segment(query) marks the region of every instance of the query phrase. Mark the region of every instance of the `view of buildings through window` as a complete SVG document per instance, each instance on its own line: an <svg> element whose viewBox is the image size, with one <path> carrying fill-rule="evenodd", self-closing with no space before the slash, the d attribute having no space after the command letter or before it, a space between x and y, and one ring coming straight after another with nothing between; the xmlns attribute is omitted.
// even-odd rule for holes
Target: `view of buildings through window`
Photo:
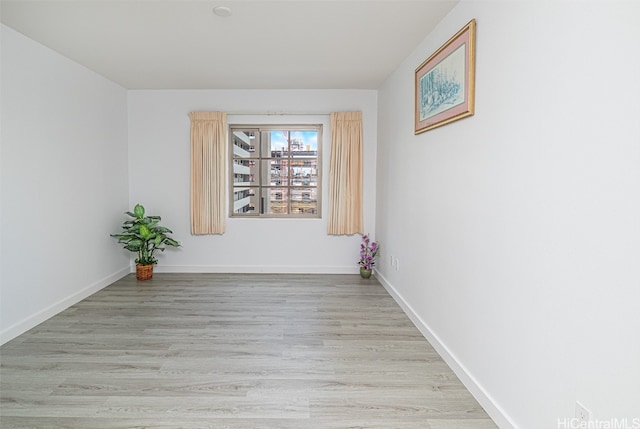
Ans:
<svg viewBox="0 0 640 429"><path fill-rule="evenodd" d="M276 128L272 127L249 126L231 127L230 136L232 151L231 211L233 216L275 216L320 217L319 175L320 170L319 151L319 141L321 141L321 125L301 126L280 126Z"/></svg>

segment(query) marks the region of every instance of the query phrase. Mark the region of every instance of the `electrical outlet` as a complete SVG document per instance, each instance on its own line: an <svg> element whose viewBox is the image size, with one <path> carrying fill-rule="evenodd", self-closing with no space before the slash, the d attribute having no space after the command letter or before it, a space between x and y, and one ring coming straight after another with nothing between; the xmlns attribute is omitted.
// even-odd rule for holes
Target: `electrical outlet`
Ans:
<svg viewBox="0 0 640 429"><path fill-rule="evenodd" d="M577 421L581 423L586 422L584 423L591 421L591 412L585 407L580 402L576 401L575 408L575 417L579 420Z"/></svg>

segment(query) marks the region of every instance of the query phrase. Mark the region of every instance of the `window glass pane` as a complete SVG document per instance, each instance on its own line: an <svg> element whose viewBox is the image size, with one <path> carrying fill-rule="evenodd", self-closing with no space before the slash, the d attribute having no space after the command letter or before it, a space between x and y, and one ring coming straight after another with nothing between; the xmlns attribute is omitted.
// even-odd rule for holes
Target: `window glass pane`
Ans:
<svg viewBox="0 0 640 429"><path fill-rule="evenodd" d="M290 131L273 130L271 131L265 132L267 138L269 142L269 152L271 157L278 158L287 157L288 155L289 137Z"/></svg>
<svg viewBox="0 0 640 429"><path fill-rule="evenodd" d="M259 165L257 161L253 159L233 159L233 182L234 186L245 185L249 185L256 182L258 178L259 170Z"/></svg>
<svg viewBox="0 0 640 429"><path fill-rule="evenodd" d="M317 214L317 188L306 188L298 187L296 188L291 188L290 198L291 200L291 214Z"/></svg>
<svg viewBox="0 0 640 429"><path fill-rule="evenodd" d="M256 145L255 138L257 134L253 131L247 130L235 130L232 135L233 147L233 157L244 158L259 156L256 152Z"/></svg>
<svg viewBox="0 0 640 429"><path fill-rule="evenodd" d="M233 187L233 213L244 214L259 214L260 202L259 188L247 187Z"/></svg>
<svg viewBox="0 0 640 429"><path fill-rule="evenodd" d="M290 146L292 157L301 156L317 156L318 134L317 130L292 130L290 133Z"/></svg>
<svg viewBox="0 0 640 429"><path fill-rule="evenodd" d="M264 176L263 185L278 186L288 185L289 175L289 160L286 158L274 158L262 161L263 175Z"/></svg>
<svg viewBox="0 0 640 429"><path fill-rule="evenodd" d="M289 206L289 192L288 188L281 188L277 187L275 188L263 188L262 193L265 214L288 214Z"/></svg>
<svg viewBox="0 0 640 429"><path fill-rule="evenodd" d="M291 170L291 186L317 186L318 181L317 158L312 159L306 158L294 158L290 160Z"/></svg>

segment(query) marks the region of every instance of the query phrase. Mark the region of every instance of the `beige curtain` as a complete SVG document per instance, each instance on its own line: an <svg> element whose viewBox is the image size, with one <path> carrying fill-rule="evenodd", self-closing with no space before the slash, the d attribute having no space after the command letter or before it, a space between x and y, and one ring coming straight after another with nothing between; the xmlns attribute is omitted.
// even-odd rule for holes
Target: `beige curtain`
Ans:
<svg viewBox="0 0 640 429"><path fill-rule="evenodd" d="M226 112L191 112L189 116L191 120L191 233L195 235L208 234L223 234L225 230L226 176L225 171L226 159L227 135Z"/></svg>
<svg viewBox="0 0 640 429"><path fill-rule="evenodd" d="M363 148L362 129L362 112L333 112L331 116L331 151L330 155L329 204L328 235L349 235L363 232L362 207L362 152Z"/></svg>

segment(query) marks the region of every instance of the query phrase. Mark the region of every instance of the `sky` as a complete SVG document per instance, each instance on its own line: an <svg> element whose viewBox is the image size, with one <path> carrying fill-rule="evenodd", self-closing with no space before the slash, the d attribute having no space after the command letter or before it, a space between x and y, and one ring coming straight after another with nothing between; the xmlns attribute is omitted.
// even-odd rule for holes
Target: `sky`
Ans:
<svg viewBox="0 0 640 429"><path fill-rule="evenodd" d="M317 150L318 143L317 140L318 135L316 130L309 131L305 131L295 130L291 131L291 135L292 139L301 139L305 142L305 146L309 145L311 150ZM272 150L275 149L277 150L282 149L286 146L287 143L283 131L271 131L271 142Z"/></svg>

